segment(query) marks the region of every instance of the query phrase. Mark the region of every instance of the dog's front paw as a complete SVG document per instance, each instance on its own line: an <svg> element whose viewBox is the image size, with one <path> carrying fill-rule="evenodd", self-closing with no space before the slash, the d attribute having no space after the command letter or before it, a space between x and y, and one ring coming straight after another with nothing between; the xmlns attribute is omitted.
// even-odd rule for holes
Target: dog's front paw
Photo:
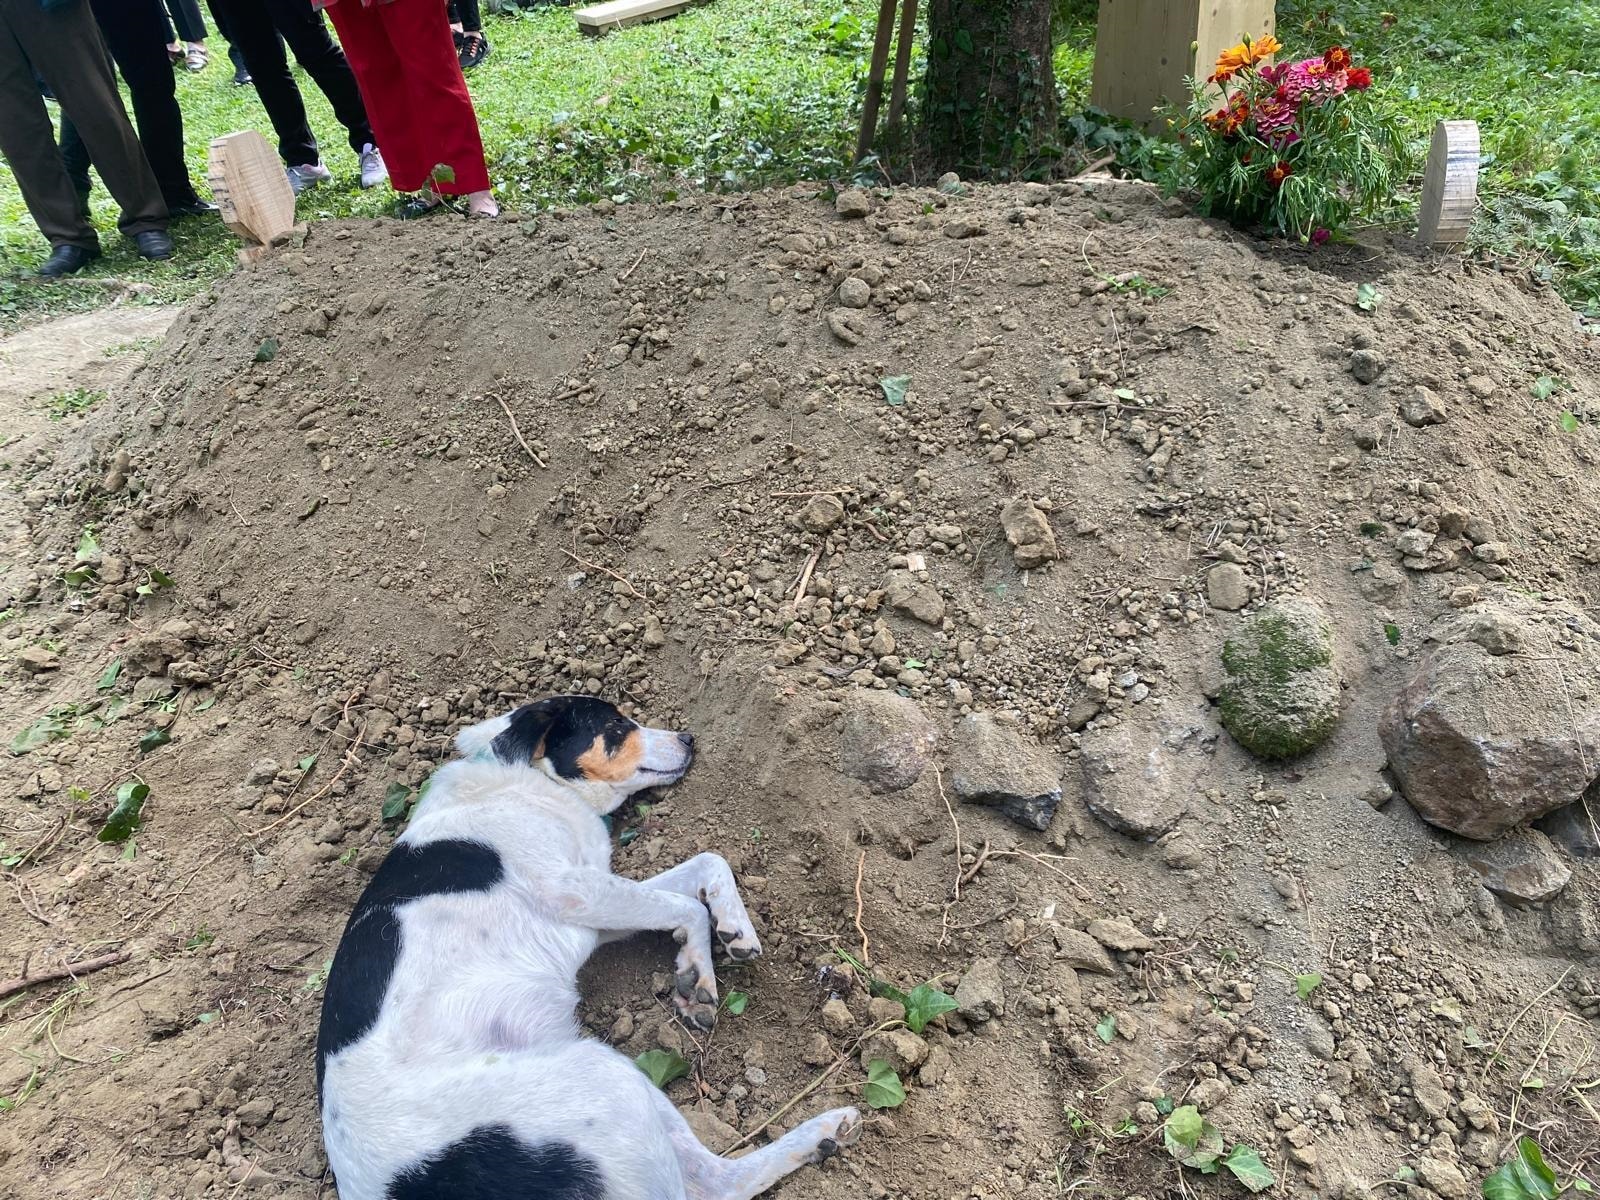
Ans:
<svg viewBox="0 0 1600 1200"><path fill-rule="evenodd" d="M692 1028L707 1032L714 1027L719 1007L715 977L709 972L700 972L691 967L680 970L676 976L672 999L679 1018Z"/></svg>
<svg viewBox="0 0 1600 1200"><path fill-rule="evenodd" d="M818 1141L816 1158L820 1161L838 1153L845 1147L852 1145L859 1139L863 1126L861 1114L856 1108L850 1107L827 1113L820 1119L832 1128Z"/></svg>

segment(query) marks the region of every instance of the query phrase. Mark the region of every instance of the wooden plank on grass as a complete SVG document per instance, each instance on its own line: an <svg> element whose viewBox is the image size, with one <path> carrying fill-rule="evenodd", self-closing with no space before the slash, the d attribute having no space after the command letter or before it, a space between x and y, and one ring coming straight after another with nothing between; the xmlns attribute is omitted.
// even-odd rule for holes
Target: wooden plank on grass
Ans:
<svg viewBox="0 0 1600 1200"><path fill-rule="evenodd" d="M587 35L598 36L617 28L671 17L691 7L701 0L608 0L604 2L575 10L574 15L581 31Z"/></svg>
<svg viewBox="0 0 1600 1200"><path fill-rule="evenodd" d="M1438 121L1433 133L1419 209L1419 242L1431 246L1455 245L1467 241L1475 211L1477 184L1480 165L1480 134L1475 120Z"/></svg>
<svg viewBox="0 0 1600 1200"><path fill-rule="evenodd" d="M1165 104L1187 105L1190 93L1185 78L1209 76L1218 53L1248 36L1254 40L1275 32L1275 0L1100 0L1091 99L1093 106L1156 129L1164 123L1157 110Z"/></svg>

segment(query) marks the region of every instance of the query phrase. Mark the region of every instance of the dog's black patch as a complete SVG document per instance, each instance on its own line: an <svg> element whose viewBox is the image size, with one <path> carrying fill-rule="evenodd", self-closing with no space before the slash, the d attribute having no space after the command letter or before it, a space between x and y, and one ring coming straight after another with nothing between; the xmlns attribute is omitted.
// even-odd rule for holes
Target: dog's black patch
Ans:
<svg viewBox="0 0 1600 1200"><path fill-rule="evenodd" d="M505 1125L492 1125L476 1129L434 1157L395 1176L386 1192L388 1200L603 1200L603 1182L598 1165L564 1142L552 1141L533 1146L522 1141Z"/></svg>
<svg viewBox="0 0 1600 1200"><path fill-rule="evenodd" d="M415 845L403 842L395 847L375 874L346 923L326 984L316 1054L317 1085L320 1097L328 1057L360 1039L376 1023L401 947L401 928L396 909L408 901L431 895L488 890L505 874L499 854L489 846L470 840L445 839Z"/></svg>
<svg viewBox="0 0 1600 1200"><path fill-rule="evenodd" d="M612 704L596 698L583 696L556 696L520 707L510 715L508 727L493 739L492 750L501 761L525 766L541 758L548 758L557 774L563 778L577 779L584 775L577 761L600 737L608 753L614 753L637 725Z"/></svg>

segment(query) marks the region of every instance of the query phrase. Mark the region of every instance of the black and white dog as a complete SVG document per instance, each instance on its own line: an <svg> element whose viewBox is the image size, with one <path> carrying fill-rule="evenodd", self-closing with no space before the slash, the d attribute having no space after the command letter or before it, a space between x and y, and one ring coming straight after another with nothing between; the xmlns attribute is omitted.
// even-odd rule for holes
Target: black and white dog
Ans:
<svg viewBox="0 0 1600 1200"><path fill-rule="evenodd" d="M577 971L601 942L645 930L671 931L680 945L674 1001L684 1021L709 1029L718 1009L712 938L732 958L754 959L761 949L726 860L708 853L640 883L610 873L611 840L602 818L634 792L679 781L694 758L692 736L640 726L607 702L585 697L555 697L473 726L457 736L460 758L439 769L408 828L374 877L348 921L327 982L317 1049L317 1071L326 1149L342 1200L743 1200L857 1139L862 1121L854 1107L831 1110L739 1160L717 1157L701 1145L675 1107L626 1056L582 1034L575 1016Z"/></svg>

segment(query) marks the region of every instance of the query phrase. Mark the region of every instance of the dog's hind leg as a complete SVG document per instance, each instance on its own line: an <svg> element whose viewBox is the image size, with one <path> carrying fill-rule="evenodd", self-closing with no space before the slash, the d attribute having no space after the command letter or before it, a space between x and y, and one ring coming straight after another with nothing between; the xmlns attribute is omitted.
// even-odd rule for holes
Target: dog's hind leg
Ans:
<svg viewBox="0 0 1600 1200"><path fill-rule="evenodd" d="M710 914L720 948L732 958L743 961L760 957L761 947L751 920L739 893L732 869L724 858L714 853L702 853L671 869L641 882L647 887L693 897L704 903Z"/></svg>
<svg viewBox="0 0 1600 1200"><path fill-rule="evenodd" d="M857 1140L863 1124L857 1108L835 1109L810 1119L768 1145L736 1159L720 1157L702 1145L680 1113L659 1091L655 1092L656 1105L676 1153L686 1188L687 1200L751 1200L803 1166L819 1163Z"/></svg>

